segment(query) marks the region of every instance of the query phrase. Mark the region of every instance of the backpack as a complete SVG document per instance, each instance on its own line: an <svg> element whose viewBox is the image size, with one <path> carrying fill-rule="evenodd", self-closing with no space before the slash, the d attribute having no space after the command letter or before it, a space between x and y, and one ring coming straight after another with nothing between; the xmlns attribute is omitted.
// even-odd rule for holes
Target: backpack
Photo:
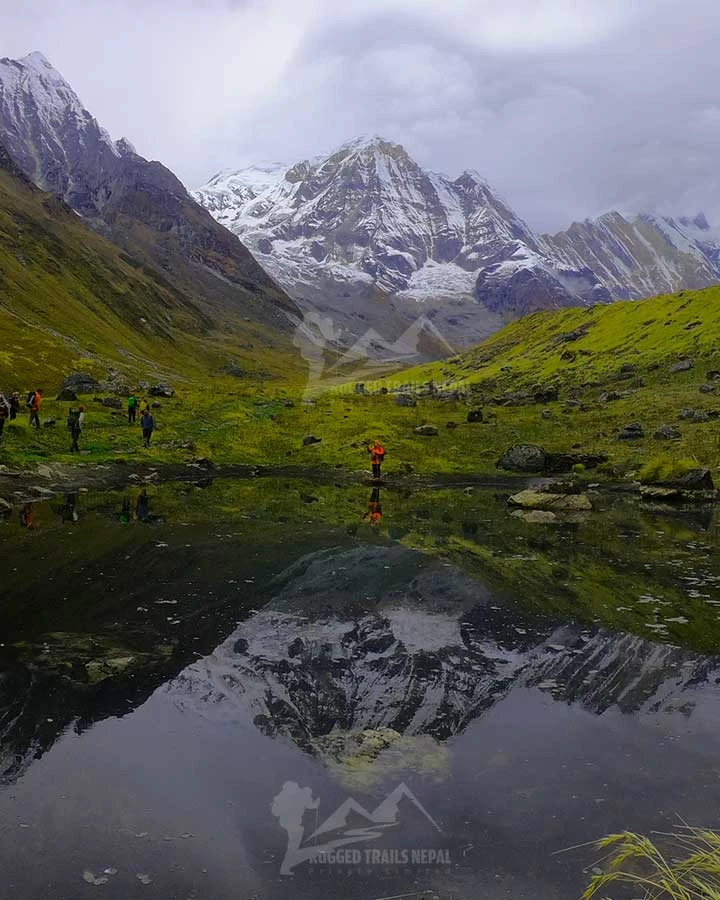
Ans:
<svg viewBox="0 0 720 900"><path fill-rule="evenodd" d="M131 395L128 399L128 408L131 409L137 408L138 404L137 398L133 395Z"/></svg>
<svg viewBox="0 0 720 900"><path fill-rule="evenodd" d="M375 449L375 453L377 456L380 462L384 462L385 451L384 447L380 446Z"/></svg>
<svg viewBox="0 0 720 900"><path fill-rule="evenodd" d="M35 398L36 394L35 390L28 393L26 400L26 407L32 408Z"/></svg>
<svg viewBox="0 0 720 900"><path fill-rule="evenodd" d="M73 430L77 428L79 420L80 410L70 409L68 413L67 420L67 426L68 430Z"/></svg>

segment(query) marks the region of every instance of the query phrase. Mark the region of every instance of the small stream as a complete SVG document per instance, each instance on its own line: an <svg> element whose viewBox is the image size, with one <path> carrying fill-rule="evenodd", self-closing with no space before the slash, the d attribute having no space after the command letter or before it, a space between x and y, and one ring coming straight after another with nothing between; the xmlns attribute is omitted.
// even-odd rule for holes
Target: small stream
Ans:
<svg viewBox="0 0 720 900"><path fill-rule="evenodd" d="M715 510L664 508L612 496L594 498L595 511L536 525L510 512L506 489L447 487L414 491L283 479L209 479L75 494L17 507L0 524L0 897L33 900L161 897L165 900L285 900L415 898L564 900L580 896L600 855L585 844L616 830L667 831L682 822L720 828L720 543Z"/></svg>

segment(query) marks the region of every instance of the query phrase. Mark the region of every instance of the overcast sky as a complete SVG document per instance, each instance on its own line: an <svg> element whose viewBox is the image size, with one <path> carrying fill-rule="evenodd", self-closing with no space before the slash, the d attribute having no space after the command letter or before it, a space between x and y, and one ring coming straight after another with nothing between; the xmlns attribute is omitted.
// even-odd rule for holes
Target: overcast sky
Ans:
<svg viewBox="0 0 720 900"><path fill-rule="evenodd" d="M216 171L266 159L292 162L322 153L359 134L377 134L401 142L422 165L453 175L474 167L537 229L560 229L576 219L611 209L687 214L702 209L720 226L720 14L717 0L61 0L1 0L0 56L19 56L40 49L70 82L85 104L114 137L127 136L143 156L162 160L192 189Z"/></svg>

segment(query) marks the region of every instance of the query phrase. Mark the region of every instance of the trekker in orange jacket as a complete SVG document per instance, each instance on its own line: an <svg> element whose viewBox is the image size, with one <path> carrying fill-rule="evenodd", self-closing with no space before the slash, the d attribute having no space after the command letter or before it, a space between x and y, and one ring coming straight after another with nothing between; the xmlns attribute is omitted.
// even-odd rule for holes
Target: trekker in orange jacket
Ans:
<svg viewBox="0 0 720 900"><path fill-rule="evenodd" d="M42 404L43 396L43 392L41 389L37 389L28 400L28 404L30 411L30 415L29 424L39 429L40 425L39 412Z"/></svg>
<svg viewBox="0 0 720 900"><path fill-rule="evenodd" d="M378 479L381 477L381 466L384 460L385 452L384 447L376 440L367 448L371 461L373 478Z"/></svg>

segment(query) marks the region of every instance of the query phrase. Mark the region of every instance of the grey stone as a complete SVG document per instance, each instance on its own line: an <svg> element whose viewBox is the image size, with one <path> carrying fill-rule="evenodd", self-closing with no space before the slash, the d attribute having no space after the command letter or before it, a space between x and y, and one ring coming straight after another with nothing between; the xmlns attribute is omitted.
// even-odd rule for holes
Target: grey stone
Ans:
<svg viewBox="0 0 720 900"><path fill-rule="evenodd" d="M478 408L467 411L467 423L483 423L483 410Z"/></svg>
<svg viewBox="0 0 720 900"><path fill-rule="evenodd" d="M672 366L669 370L672 374L690 370L694 367L694 361L690 358L680 360Z"/></svg>
<svg viewBox="0 0 720 900"><path fill-rule="evenodd" d="M657 440L675 440L681 438L681 431L674 425L665 424L660 426L653 436Z"/></svg>
<svg viewBox="0 0 720 900"><path fill-rule="evenodd" d="M700 385L699 389L700 393L706 394L716 392L717 386L713 384L706 383L701 385Z"/></svg>
<svg viewBox="0 0 720 900"><path fill-rule="evenodd" d="M303 445L306 446L322 443L322 438L317 437L313 435L308 435L303 438Z"/></svg>
<svg viewBox="0 0 720 900"><path fill-rule="evenodd" d="M102 399L102 404L104 407L116 409L122 409L123 405L122 400L117 397L106 397Z"/></svg>
<svg viewBox="0 0 720 900"><path fill-rule="evenodd" d="M100 385L96 378L88 373L76 372L68 376L63 382L62 389L68 389L78 394L87 394L100 390Z"/></svg>
<svg viewBox="0 0 720 900"><path fill-rule="evenodd" d="M518 444L508 449L496 464L497 467L505 470L523 472L539 472L544 469L546 460L546 453L540 446L529 444Z"/></svg>
<svg viewBox="0 0 720 900"><path fill-rule="evenodd" d="M396 399L396 405L402 407L415 407L417 404L417 398L410 394L405 393L403 394L399 394Z"/></svg>
<svg viewBox="0 0 720 900"><path fill-rule="evenodd" d="M419 426L414 429L414 433L421 436L433 436L438 435L438 429L434 426L428 424L424 424Z"/></svg>
<svg viewBox="0 0 720 900"><path fill-rule="evenodd" d="M645 435L643 427L638 423L630 423L624 427L623 431L618 436L617 440L638 440L644 438Z"/></svg>
<svg viewBox="0 0 720 900"><path fill-rule="evenodd" d="M543 409L541 413L541 417L545 420L549 420L553 418L553 414L552 410L548 409Z"/></svg>
<svg viewBox="0 0 720 900"><path fill-rule="evenodd" d="M69 388L63 388L57 396L56 399L57 401L66 402L70 402L77 401L78 399L77 393L73 390Z"/></svg>

